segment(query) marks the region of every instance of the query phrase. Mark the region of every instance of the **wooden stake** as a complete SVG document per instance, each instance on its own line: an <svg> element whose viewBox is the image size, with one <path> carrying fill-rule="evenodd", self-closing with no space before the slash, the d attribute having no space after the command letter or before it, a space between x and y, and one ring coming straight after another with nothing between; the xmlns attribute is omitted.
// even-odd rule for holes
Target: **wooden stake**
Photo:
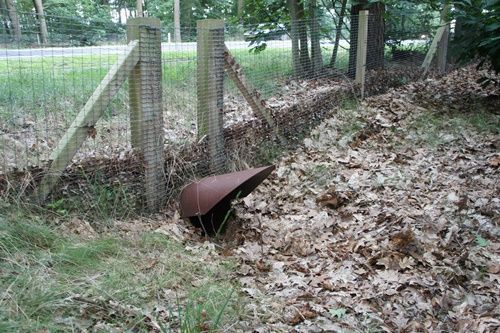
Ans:
<svg viewBox="0 0 500 333"><path fill-rule="evenodd" d="M444 74L446 71L447 66L448 50L449 39L450 29L450 25L448 22L444 28L443 34L438 44L437 51L437 69L440 74Z"/></svg>
<svg viewBox="0 0 500 333"><path fill-rule="evenodd" d="M75 119L59 142L56 148L52 153L50 158L52 162L48 171L42 180L37 190L37 197L42 203L46 199L59 179L60 176L72 159L79 148L88 136L94 131L94 127L96 123L101 116L111 100L117 92L139 60L139 49L137 41L133 41L128 44L125 52L111 68Z"/></svg>
<svg viewBox="0 0 500 333"><path fill-rule="evenodd" d="M265 105L265 101L260 98L260 94L252 88L249 85L246 81L245 76L241 68L232 55L226 45L225 50L225 70L229 77L235 84L257 117L261 116L265 119L283 145L286 145L286 139L280 134L278 129L275 124L270 111Z"/></svg>
<svg viewBox="0 0 500 333"><path fill-rule="evenodd" d="M446 2L441 13L441 19L440 26L437 30L427 54L422 64L423 74L424 77L427 74L433 59L437 51L440 42L443 38L448 31L449 33L449 23L447 20L447 15L450 7L448 2ZM446 50L441 50L441 57L445 56L444 63L446 65L447 49L447 41L446 44ZM443 60L441 58L441 66ZM439 66L439 59L438 64Z"/></svg>
<svg viewBox="0 0 500 333"><path fill-rule="evenodd" d="M356 73L355 82L361 85L361 98L364 98L365 75L366 71L367 42L368 30L368 18L369 10L363 10L359 11L358 26L357 50L356 59Z"/></svg>

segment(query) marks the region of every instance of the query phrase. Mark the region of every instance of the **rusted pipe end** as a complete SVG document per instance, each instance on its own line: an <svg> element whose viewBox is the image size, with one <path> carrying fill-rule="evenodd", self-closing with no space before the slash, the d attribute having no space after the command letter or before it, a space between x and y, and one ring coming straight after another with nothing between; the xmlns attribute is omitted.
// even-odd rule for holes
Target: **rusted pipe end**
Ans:
<svg viewBox="0 0 500 333"><path fill-rule="evenodd" d="M231 201L238 198L243 198L253 191L262 181L264 181L275 168L275 165L265 167L255 168L237 172L207 177L195 182L191 183L184 188L181 193L180 202L181 217L190 219L195 226L202 227L206 233L213 235L223 229L227 221L231 206Z"/></svg>

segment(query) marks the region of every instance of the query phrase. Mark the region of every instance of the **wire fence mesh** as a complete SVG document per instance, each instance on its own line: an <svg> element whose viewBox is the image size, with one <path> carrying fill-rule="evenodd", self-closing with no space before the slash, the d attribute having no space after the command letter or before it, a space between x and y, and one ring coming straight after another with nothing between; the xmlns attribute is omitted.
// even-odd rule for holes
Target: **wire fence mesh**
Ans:
<svg viewBox="0 0 500 333"><path fill-rule="evenodd" d="M188 181L200 177L270 163L284 150L293 148L308 134L309 130L333 112L336 106L356 99L360 89L355 82L358 27L358 16L345 16L339 30L327 31L320 24L325 18L314 21L277 22L272 25L227 26L220 21L199 24L198 28L180 29L181 41L174 41L176 33L145 20L134 21L126 26L101 22L79 22L70 18L47 17L48 39L43 45L34 13L20 14L22 39L6 29L2 29L0 56L0 170L3 194L18 188L12 180L22 180L27 194L34 190L48 171L53 171L55 157L62 158L62 178L52 193L52 198L68 195L78 195L93 188L92 181L126 188L143 207L154 196L162 203L174 197L177 190ZM420 68L434 30L400 32L395 39L384 39L384 23L381 17L369 14L367 27L365 94L375 94L420 78ZM78 134L67 143L71 130ZM65 29L50 30L58 25Z"/></svg>

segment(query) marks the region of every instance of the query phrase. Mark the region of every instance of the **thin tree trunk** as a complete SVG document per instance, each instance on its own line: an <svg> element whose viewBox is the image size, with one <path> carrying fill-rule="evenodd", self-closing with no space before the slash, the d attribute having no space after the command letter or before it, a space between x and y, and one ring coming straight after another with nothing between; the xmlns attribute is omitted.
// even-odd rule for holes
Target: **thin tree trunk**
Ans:
<svg viewBox="0 0 500 333"><path fill-rule="evenodd" d="M368 29L368 38L367 49L369 60L367 63L367 70L383 68L384 66L384 56L385 42L384 38L385 26L384 16L385 10L385 4L381 2L377 2L371 6L369 10Z"/></svg>
<svg viewBox="0 0 500 333"><path fill-rule="evenodd" d="M21 29L18 14L13 0L6 0L6 4L10 20L11 21L14 38L15 42L20 42L22 34L21 33Z"/></svg>
<svg viewBox="0 0 500 333"><path fill-rule="evenodd" d="M455 43L461 40L466 32L465 30L464 32L464 18L459 16L456 20L453 38L451 41L452 50L453 49L455 48ZM453 63L457 63L458 61L458 56L454 53L456 52L452 52L451 55L450 61Z"/></svg>
<svg viewBox="0 0 500 333"><path fill-rule="evenodd" d="M181 5L181 20L183 27L188 27L189 29L184 30L184 34L181 34L181 38L185 41L192 40L193 35L194 37L195 30L190 28L193 28L193 9L192 11L193 4L193 0L182 0Z"/></svg>
<svg viewBox="0 0 500 333"><path fill-rule="evenodd" d="M137 0L136 3L136 17L143 17L143 0Z"/></svg>
<svg viewBox="0 0 500 333"><path fill-rule="evenodd" d="M367 3L367 0L359 1L357 5L351 5L350 16L350 43L349 54L348 71L348 75L350 78L354 78L356 73L356 65L357 47L359 16L359 11L365 7Z"/></svg>
<svg viewBox="0 0 500 333"><path fill-rule="evenodd" d="M297 0L288 0L289 7L290 11L291 23L291 31L292 53L292 63L294 74L296 77L302 72L302 68L300 60L299 38L298 27L298 5Z"/></svg>
<svg viewBox="0 0 500 333"><path fill-rule="evenodd" d="M7 8L5 3L4 0L0 0L0 12L3 18L2 21L2 41L5 42L7 41L7 35L11 34L10 33L9 25L8 24L9 18Z"/></svg>
<svg viewBox="0 0 500 333"><path fill-rule="evenodd" d="M320 39L319 28L319 24L317 14L317 0L309 0L310 23L311 45L311 52L312 70L314 73L314 75L317 75L321 69L323 64L321 52Z"/></svg>
<svg viewBox="0 0 500 333"><path fill-rule="evenodd" d="M43 44L47 44L48 40L48 32L45 18L44 14L44 10L42 0L33 0L34 5L36 13L37 13L37 17L39 25L41 39L41 43Z"/></svg>
<svg viewBox="0 0 500 333"><path fill-rule="evenodd" d="M335 36L334 47L331 58L330 62L330 66L334 69L337 58L340 41L343 23L347 7L347 0L342 0L340 13L337 24L336 25L336 31Z"/></svg>
<svg viewBox="0 0 500 333"><path fill-rule="evenodd" d="M303 0L296 0L298 7L297 17L298 19L298 30L300 45L299 44L300 54L300 61L303 72L305 76L309 75L309 72L311 68L311 61L309 55L307 27L305 19L304 5Z"/></svg>
<svg viewBox="0 0 500 333"><path fill-rule="evenodd" d="M121 3L118 3L117 7L118 15L119 24L122 25L123 25L123 23L121 13L122 10Z"/></svg>
<svg viewBox="0 0 500 333"><path fill-rule="evenodd" d="M237 5L237 16L240 23L241 24L243 24L244 4L245 6L244 0L238 0Z"/></svg>
<svg viewBox="0 0 500 333"><path fill-rule="evenodd" d="M173 5L174 3L173 13L174 11L174 42L180 43L181 41L181 37L180 18L180 0L174 0Z"/></svg>

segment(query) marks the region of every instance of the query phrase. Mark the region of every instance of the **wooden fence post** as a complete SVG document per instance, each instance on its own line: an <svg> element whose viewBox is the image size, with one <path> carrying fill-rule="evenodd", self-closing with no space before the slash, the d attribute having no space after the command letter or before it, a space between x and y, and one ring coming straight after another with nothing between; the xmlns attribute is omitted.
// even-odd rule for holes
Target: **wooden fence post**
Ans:
<svg viewBox="0 0 500 333"><path fill-rule="evenodd" d="M450 8L448 1L445 1L444 7L441 12L440 26L437 30L430 47L422 64L423 76L425 76L429 70L431 66L432 61L439 48L439 57L437 61L438 70L445 70L447 57L447 53L449 33L449 22L447 18Z"/></svg>
<svg viewBox="0 0 500 333"><path fill-rule="evenodd" d="M161 44L160 21L154 18L134 18L128 21L127 34L128 40L138 39L140 59L129 77L129 94L131 138L132 147L141 157L144 164L144 177L145 193L148 209L156 212L160 207L165 197L166 187L164 169L164 147L161 76L162 71L161 62Z"/></svg>
<svg viewBox="0 0 500 333"><path fill-rule="evenodd" d="M216 173L225 169L223 126L224 62L224 53L225 49L224 38L224 20L205 19L197 22L197 108L197 114L198 136L199 140L207 136L208 140L209 160L210 173Z"/></svg>
<svg viewBox="0 0 500 333"><path fill-rule="evenodd" d="M450 29L450 25L451 24L447 23L444 28L443 35L441 39L438 44L437 53L437 67L438 73L443 74L445 73L447 68L448 49L449 39Z"/></svg>
<svg viewBox="0 0 500 333"><path fill-rule="evenodd" d="M365 97L364 96L365 78L366 69L367 49L368 23L368 18L369 10L359 10L358 25L357 52L356 63L356 71L355 82L360 84L361 90L361 98Z"/></svg>

